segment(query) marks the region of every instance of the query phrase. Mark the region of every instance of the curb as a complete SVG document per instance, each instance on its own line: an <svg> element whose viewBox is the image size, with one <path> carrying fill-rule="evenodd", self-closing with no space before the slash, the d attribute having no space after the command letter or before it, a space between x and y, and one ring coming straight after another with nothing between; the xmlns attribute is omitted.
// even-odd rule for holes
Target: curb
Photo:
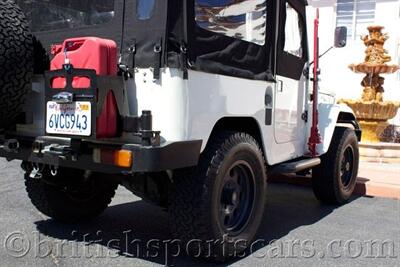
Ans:
<svg viewBox="0 0 400 267"><path fill-rule="evenodd" d="M400 185L379 183L373 182L367 179L358 177L357 184L353 195L363 196L378 197L394 199L400 200ZM286 175L276 175L278 176L273 176L269 178L269 182L276 183L282 183L300 186L311 187L311 177L306 176Z"/></svg>
<svg viewBox="0 0 400 267"><path fill-rule="evenodd" d="M360 160L365 162L380 163L400 163L400 144L392 143L364 143L359 143L360 155Z"/></svg>
<svg viewBox="0 0 400 267"><path fill-rule="evenodd" d="M390 184L378 183L367 180L369 179L362 178L358 178L357 185L354 194L378 197L388 198L400 200L400 185Z"/></svg>

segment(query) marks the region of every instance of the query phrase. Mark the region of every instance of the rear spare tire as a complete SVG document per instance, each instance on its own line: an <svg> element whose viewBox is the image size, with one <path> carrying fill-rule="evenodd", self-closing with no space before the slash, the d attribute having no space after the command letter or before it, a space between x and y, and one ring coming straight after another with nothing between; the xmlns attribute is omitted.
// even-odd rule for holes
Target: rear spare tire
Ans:
<svg viewBox="0 0 400 267"><path fill-rule="evenodd" d="M22 113L22 109L25 98L31 84L31 78L33 71L33 44L32 35L29 29L28 23L21 9L12 0L6 0L0 2L0 131L15 124L18 116Z"/></svg>

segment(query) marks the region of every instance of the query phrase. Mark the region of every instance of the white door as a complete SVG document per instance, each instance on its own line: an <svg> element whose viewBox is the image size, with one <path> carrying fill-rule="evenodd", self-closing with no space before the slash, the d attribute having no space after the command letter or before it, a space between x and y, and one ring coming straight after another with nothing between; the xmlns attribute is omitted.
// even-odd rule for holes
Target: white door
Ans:
<svg viewBox="0 0 400 267"><path fill-rule="evenodd" d="M307 59L307 50L305 28L305 21L299 12L285 0L285 10L281 10L286 13L286 20L281 22L278 39L277 71L275 93L275 108L274 125L275 139L276 143L281 144L298 141L304 141L305 125L305 121L302 119L305 107L305 79L302 73Z"/></svg>
<svg viewBox="0 0 400 267"><path fill-rule="evenodd" d="M281 144L299 140L304 137L304 133L305 121L301 118L304 111L304 84L296 80L281 76L277 76L278 83L276 84L275 103L275 122L274 127L276 143Z"/></svg>

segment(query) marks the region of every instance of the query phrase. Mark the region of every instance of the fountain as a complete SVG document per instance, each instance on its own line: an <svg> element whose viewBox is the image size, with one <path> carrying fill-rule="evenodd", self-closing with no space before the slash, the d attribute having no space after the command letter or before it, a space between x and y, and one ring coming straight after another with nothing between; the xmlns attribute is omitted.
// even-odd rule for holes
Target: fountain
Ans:
<svg viewBox="0 0 400 267"><path fill-rule="evenodd" d="M361 84L364 89L360 100L343 99L338 102L346 104L353 109L363 131L362 141L365 142L375 143L380 141L380 137L382 133L389 124L388 121L396 116L400 102L384 101L383 96L384 91L383 86L385 79L379 74L392 74L399 70L399 66L386 64L392 60L384 48L384 45L389 36L385 33L381 33L384 27L380 26L368 26L369 35L363 36L362 39L367 48L366 52L365 62L360 64L353 64L348 67L356 73L361 73L366 74Z"/></svg>

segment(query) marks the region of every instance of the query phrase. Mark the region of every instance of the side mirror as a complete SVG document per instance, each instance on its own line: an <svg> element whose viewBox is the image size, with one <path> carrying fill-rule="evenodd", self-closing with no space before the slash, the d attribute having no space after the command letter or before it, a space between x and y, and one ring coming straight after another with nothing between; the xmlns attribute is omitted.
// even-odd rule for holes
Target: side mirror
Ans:
<svg viewBox="0 0 400 267"><path fill-rule="evenodd" d="M337 48L342 48L346 46L347 42L347 27L337 27L335 30L335 34L334 47Z"/></svg>

